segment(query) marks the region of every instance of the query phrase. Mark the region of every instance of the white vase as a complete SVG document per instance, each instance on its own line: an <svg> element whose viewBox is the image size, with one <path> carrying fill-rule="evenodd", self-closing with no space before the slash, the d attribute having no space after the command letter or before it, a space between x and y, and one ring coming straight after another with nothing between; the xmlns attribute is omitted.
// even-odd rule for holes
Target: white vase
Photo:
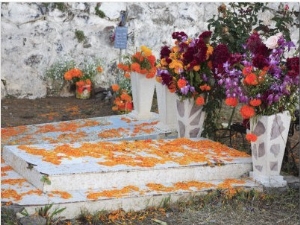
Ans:
<svg viewBox="0 0 300 225"><path fill-rule="evenodd" d="M255 180L267 187L284 187L287 183L280 174L283 159L290 125L291 120L291 116L288 110L283 112L269 116L261 116L257 118L250 118L250 130L257 136L257 140L251 143L253 170L249 175Z"/></svg>
<svg viewBox="0 0 300 225"><path fill-rule="evenodd" d="M203 110L203 106L199 106L195 104L194 98L182 100L177 96L176 97L176 103L177 121L177 125L178 137L195 138L196 138L200 137L203 130L203 125L206 115L206 114Z"/></svg>
<svg viewBox="0 0 300 225"><path fill-rule="evenodd" d="M146 75L140 74L132 71L131 76L131 86L132 90L133 106L134 110L130 113L130 116L134 117L136 119L148 119L152 117L153 117L153 113L151 113L151 109L152 105L154 92L155 88L155 77L151 78L146 78Z"/></svg>
<svg viewBox="0 0 300 225"><path fill-rule="evenodd" d="M156 81L155 88L157 96L157 100L159 116L159 122L155 127L162 132L165 133L176 131L177 124L176 105L176 94L170 92L166 85L162 85L161 83L157 82Z"/></svg>

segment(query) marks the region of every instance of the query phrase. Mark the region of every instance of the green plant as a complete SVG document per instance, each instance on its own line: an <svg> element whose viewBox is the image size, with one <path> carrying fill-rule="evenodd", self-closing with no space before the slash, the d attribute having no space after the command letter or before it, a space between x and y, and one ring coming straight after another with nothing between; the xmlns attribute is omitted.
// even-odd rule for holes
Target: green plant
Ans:
<svg viewBox="0 0 300 225"><path fill-rule="evenodd" d="M79 43L83 42L86 38L83 31L79 30L75 30L75 35Z"/></svg>
<svg viewBox="0 0 300 225"><path fill-rule="evenodd" d="M52 204L46 205L45 206L35 210L38 215L44 217L46 220L46 224L48 225L52 224L54 216L58 215L59 214L65 210L66 208L66 207L59 209L60 208L55 209L51 214L50 209L52 208L53 204L54 203L50 203Z"/></svg>
<svg viewBox="0 0 300 225"><path fill-rule="evenodd" d="M48 184L49 186L51 183L51 182L48 176L49 175L43 175L41 179L40 180L44 183Z"/></svg>
<svg viewBox="0 0 300 225"><path fill-rule="evenodd" d="M106 16L104 12L97 7L99 6L96 6L95 9L95 14L101 18L104 18Z"/></svg>

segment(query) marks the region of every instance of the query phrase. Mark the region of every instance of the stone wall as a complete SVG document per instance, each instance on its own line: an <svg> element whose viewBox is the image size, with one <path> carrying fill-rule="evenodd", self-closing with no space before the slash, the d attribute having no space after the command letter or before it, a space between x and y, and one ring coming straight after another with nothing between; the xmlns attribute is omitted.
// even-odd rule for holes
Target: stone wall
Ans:
<svg viewBox="0 0 300 225"><path fill-rule="evenodd" d="M119 61L121 54L134 52L139 45L145 45L153 49L154 55L159 56L160 47L165 44L172 44L171 34L175 31L184 31L191 36L195 36L207 29L207 20L217 13L217 9L220 3L179 2L175 3L156 2L152 3L129 3L125 2L117 3L80 3L70 2L66 4L68 10L64 12L56 8L50 7L51 3L47 6L42 3L11 2L1 4L1 97L10 96L21 98L41 98L47 95L53 84L46 80L45 71L55 62L65 56L71 57L78 63L89 57L101 58L103 62L104 73L97 75L95 87L107 87L114 82L116 74L116 65ZM127 50L116 49L110 39L114 29L118 24L121 10L128 10L128 17L127 24L129 35ZM83 31L87 39L79 43L75 35L76 30ZM299 30L292 30L292 39L296 43L299 38ZM260 16L267 25L272 15L265 13ZM96 14L95 7L104 12L106 17L102 18ZM299 3L288 3L290 8L295 7L299 8ZM279 3L271 3L272 7L277 8Z"/></svg>

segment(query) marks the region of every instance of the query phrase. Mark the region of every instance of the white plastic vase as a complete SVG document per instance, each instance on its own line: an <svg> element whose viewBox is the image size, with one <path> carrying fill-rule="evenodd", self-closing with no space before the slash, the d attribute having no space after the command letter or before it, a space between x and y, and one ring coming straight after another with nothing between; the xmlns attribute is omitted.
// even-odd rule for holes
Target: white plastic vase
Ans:
<svg viewBox="0 0 300 225"><path fill-rule="evenodd" d="M263 185L267 187L284 187L287 183L280 174L283 159L288 135L291 119L289 111L285 111L282 113L280 113L269 116L261 116L257 118L250 118L250 130L257 136L257 140L251 143L253 170L250 174L251 177Z"/></svg>
<svg viewBox="0 0 300 225"><path fill-rule="evenodd" d="M154 92L155 88L155 77L151 78L146 78L146 75L140 74L132 71L131 76L131 86L132 90L133 106L134 110L129 115L139 120L148 119L154 116L151 112L151 109L152 105Z"/></svg>
<svg viewBox="0 0 300 225"><path fill-rule="evenodd" d="M203 110L203 106L197 106L193 98L189 99L182 100L177 96L176 95L176 100L177 124L178 137L195 138L201 137L201 134L203 130L203 125L206 115L206 114Z"/></svg>
<svg viewBox="0 0 300 225"><path fill-rule="evenodd" d="M155 87L157 96L157 100L159 117L159 122L155 127L162 132L165 133L176 131L177 122L176 107L176 94L170 92L166 85L162 85L161 83L157 82L156 81Z"/></svg>

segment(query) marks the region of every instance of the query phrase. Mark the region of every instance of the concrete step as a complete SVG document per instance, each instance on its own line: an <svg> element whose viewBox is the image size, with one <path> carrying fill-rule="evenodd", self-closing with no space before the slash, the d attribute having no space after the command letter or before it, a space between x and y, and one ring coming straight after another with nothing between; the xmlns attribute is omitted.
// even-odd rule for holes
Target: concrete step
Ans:
<svg viewBox="0 0 300 225"><path fill-rule="evenodd" d="M103 210L116 210L121 208L126 211L135 210L141 210L151 206L160 206L163 202L171 203L189 198L189 197L201 194L205 194L209 191L219 189L231 191L237 188L250 189L254 189L258 191L262 191L262 187L246 177L237 179L237 178L201 182L196 180L173 182L168 183L166 182L160 183L156 181L139 186L133 185L129 185L123 186L118 183L116 187L108 189L84 189L67 191L59 190L48 191L44 193L28 182L21 175L17 173L2 159L1 168L2 175L1 178L1 200L3 205L13 203L24 207L29 214L34 214L36 209L51 203L53 204L53 209L67 207L59 216L69 219L77 217L81 212L81 210L86 210L92 212ZM66 181L65 185L69 185Z"/></svg>
<svg viewBox="0 0 300 225"><path fill-rule="evenodd" d="M103 190L132 185L137 186L142 186L148 183L171 183L195 180L200 182L205 181L221 180L227 178L238 178L250 172L252 168L251 158L248 154L235 150L216 142L206 139L192 139L181 138L177 139L138 140L132 141L112 141L86 142L67 144L48 144L26 145L4 146L2 158L17 172L28 181L40 190L44 192L55 191L55 190L66 191L86 189L99 189Z"/></svg>
<svg viewBox="0 0 300 225"><path fill-rule="evenodd" d="M156 139L162 133L154 127L159 121L158 114L152 112L152 118L145 120L137 120L128 114L94 118L65 121L51 123L39 124L5 128L1 128L1 146L9 145L32 144L44 144L63 143L67 143L102 140L119 140L142 139Z"/></svg>

